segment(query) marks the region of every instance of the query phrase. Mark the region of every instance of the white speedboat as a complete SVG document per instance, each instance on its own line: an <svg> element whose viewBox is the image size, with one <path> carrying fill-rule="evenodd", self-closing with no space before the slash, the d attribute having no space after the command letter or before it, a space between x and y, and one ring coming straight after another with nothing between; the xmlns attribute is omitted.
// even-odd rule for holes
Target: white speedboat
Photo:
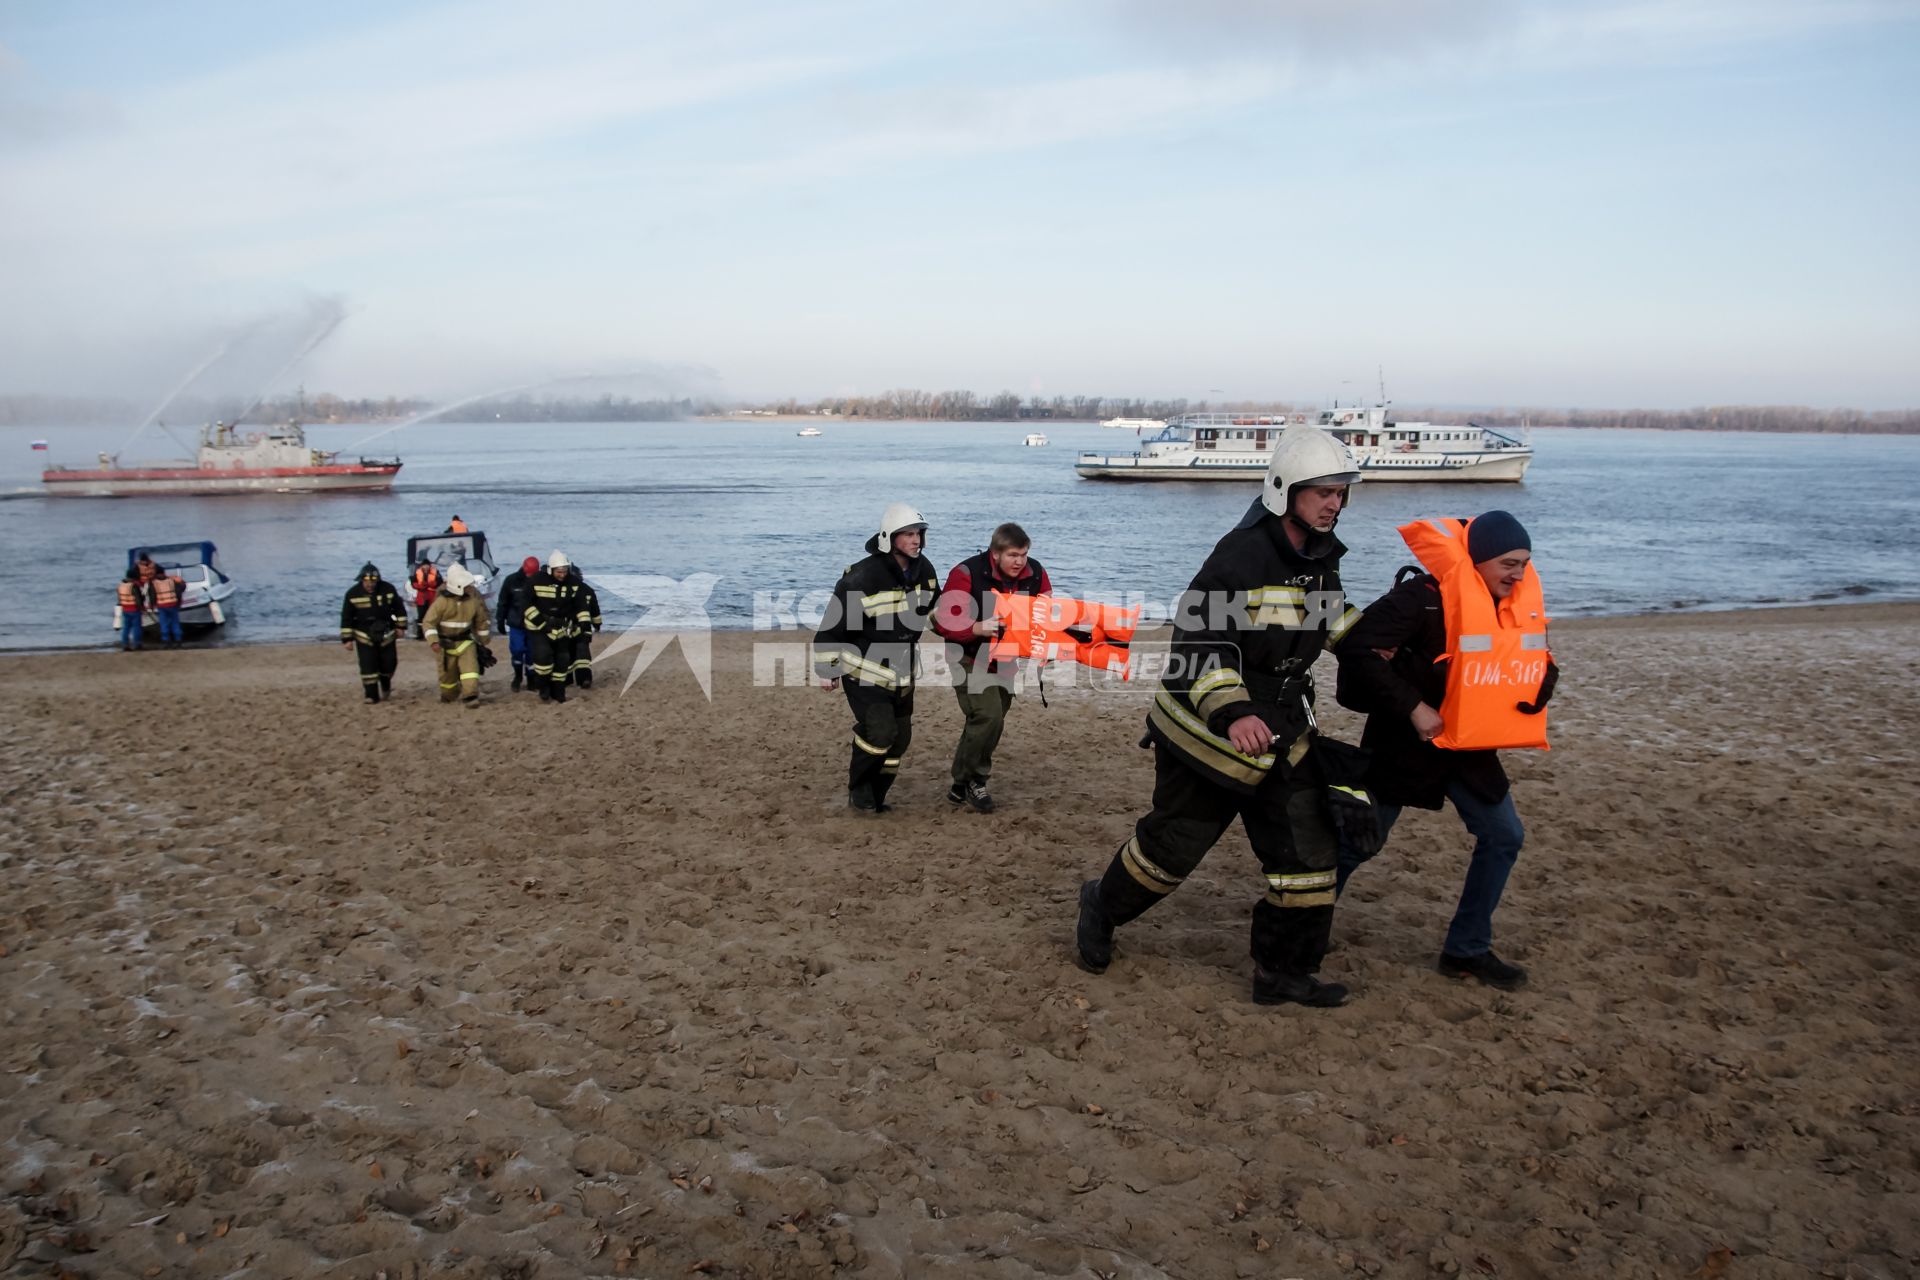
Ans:
<svg viewBox="0 0 1920 1280"><path fill-rule="evenodd" d="M815 438L823 436L823 431L816 427L808 426L796 432L796 436L803 438Z"/></svg>
<svg viewBox="0 0 1920 1280"><path fill-rule="evenodd" d="M1039 447L1046 446L1049 442L1047 436L1041 433L1030 433L1024 437L1023 445L1027 447Z"/></svg>
<svg viewBox="0 0 1920 1280"><path fill-rule="evenodd" d="M1533 454L1525 438L1478 426L1389 421L1386 405L1329 409L1316 413L1208 413L1176 417L1132 454L1080 453L1074 469L1082 478L1134 480L1257 480L1263 477L1280 431L1288 426L1311 425L1332 433L1354 454L1364 481L1517 482L1523 479Z"/></svg>
<svg viewBox="0 0 1920 1280"><path fill-rule="evenodd" d="M423 560L434 565L444 581L447 570L454 564L464 565L474 577L477 590L484 599L499 579L499 567L492 561L486 535L479 531L455 532L449 531L435 535L419 535L408 538L406 549L406 564L402 571L407 584L403 589L410 603L419 603L411 584L411 574Z"/></svg>

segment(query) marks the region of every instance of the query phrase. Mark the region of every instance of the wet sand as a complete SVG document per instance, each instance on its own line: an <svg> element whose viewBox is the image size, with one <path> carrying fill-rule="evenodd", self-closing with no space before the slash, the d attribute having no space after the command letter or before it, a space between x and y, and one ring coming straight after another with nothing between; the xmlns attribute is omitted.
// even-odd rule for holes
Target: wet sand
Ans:
<svg viewBox="0 0 1920 1280"><path fill-rule="evenodd" d="M946 689L925 689L893 815L860 820L842 808L848 716L837 693L753 686L751 636L719 636L711 705L674 652L619 693L628 657L603 660L600 688L559 708L507 695L501 666L479 711L438 705L425 646L407 644L393 704L362 705L351 658L335 646L29 656L0 661L7 720L0 918L0 1274L119 1276L1559 1276L1896 1277L1920 1274L1920 856L1915 849L1920 605L1843 607L1560 624L1553 752L1509 756L1530 838L1497 921L1499 949L1534 972L1516 995L1448 982L1431 968L1469 847L1452 814L1411 813L1342 902L1326 974L1356 988L1342 1011L1259 1008L1248 1001L1247 910L1261 886L1237 827L1182 890L1121 935L1116 964L1096 979L1070 963L1074 892L1128 833L1151 785L1140 695L1073 690L1017 702L999 757L992 817L951 811L942 798L959 716Z"/></svg>

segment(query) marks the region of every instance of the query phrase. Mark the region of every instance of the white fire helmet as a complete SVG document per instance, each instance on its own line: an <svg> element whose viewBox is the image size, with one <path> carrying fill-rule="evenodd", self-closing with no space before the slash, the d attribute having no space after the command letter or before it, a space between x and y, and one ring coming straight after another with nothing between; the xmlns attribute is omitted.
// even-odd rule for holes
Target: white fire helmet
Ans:
<svg viewBox="0 0 1920 1280"><path fill-rule="evenodd" d="M457 563L449 567L445 576L445 587L450 594L461 595L476 584L476 577L462 564Z"/></svg>
<svg viewBox="0 0 1920 1280"><path fill-rule="evenodd" d="M1272 513L1285 518L1289 512L1293 495L1299 487L1313 485L1355 485L1362 479L1357 464L1345 446L1330 433L1318 427L1294 424L1283 429L1275 445L1262 493L1262 503Z"/></svg>
<svg viewBox="0 0 1920 1280"><path fill-rule="evenodd" d="M550 570L557 568L571 567L572 561L563 551L556 549L550 553L545 566Z"/></svg>
<svg viewBox="0 0 1920 1280"><path fill-rule="evenodd" d="M927 520L915 507L903 502L894 502L887 507L882 517L878 540L878 549L884 552L892 550L892 540L895 534L918 529L924 534L927 527Z"/></svg>

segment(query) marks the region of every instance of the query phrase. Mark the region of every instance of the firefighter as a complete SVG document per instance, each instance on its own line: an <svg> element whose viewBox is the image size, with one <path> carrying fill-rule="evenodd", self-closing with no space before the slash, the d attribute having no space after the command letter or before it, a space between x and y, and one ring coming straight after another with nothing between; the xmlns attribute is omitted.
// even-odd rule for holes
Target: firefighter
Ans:
<svg viewBox="0 0 1920 1280"><path fill-rule="evenodd" d="M937 572L923 553L927 523L919 511L898 501L885 508L878 531L866 541L867 556L849 567L838 582L813 646L814 667L825 690L843 685L854 719L849 774L848 805L857 812L887 813L887 796L912 737L913 688L917 667L917 646L938 592Z"/></svg>
<svg viewBox="0 0 1920 1280"><path fill-rule="evenodd" d="M163 647L178 648L182 639L182 629L180 617L182 600L185 590L185 581L174 572L156 567L156 574L148 585Z"/></svg>
<svg viewBox="0 0 1920 1280"><path fill-rule="evenodd" d="M531 580L530 599L523 612L528 633L533 683L543 702L565 703L567 678L573 669L576 637L592 623L577 579L572 575L570 558L557 548L548 558L545 568Z"/></svg>
<svg viewBox="0 0 1920 1280"><path fill-rule="evenodd" d="M383 695L390 695L392 677L397 665L397 639L407 631L407 616L397 590L383 579L377 567L369 561L362 567L357 582L346 592L341 615L340 633L343 646L355 648L364 695L369 703L379 703Z"/></svg>
<svg viewBox="0 0 1920 1280"><path fill-rule="evenodd" d="M591 689L593 682L592 656L590 647L592 635L602 630L603 621L597 592L584 578L578 565L571 566L573 575L578 581L585 612L584 622L574 640L575 653L571 677L580 690Z"/></svg>
<svg viewBox="0 0 1920 1280"><path fill-rule="evenodd" d="M531 597L531 581L541 568L537 557L527 556L518 569L504 579L497 600L496 620L507 633L512 667L511 691L519 692L525 680L530 677L530 660L524 610Z"/></svg>
<svg viewBox="0 0 1920 1280"><path fill-rule="evenodd" d="M1076 940L1080 964L1098 974L1111 962L1113 933L1180 886L1238 815L1269 886L1252 911L1253 1000L1330 1008L1344 1002L1347 988L1314 978L1327 947L1335 899L1336 829L1328 811L1333 749L1316 741L1309 670L1315 658L1359 618L1345 603L1338 571L1344 547L1332 531L1360 473L1345 447L1320 428L1285 428L1276 444L1260 497L1235 528L1219 541L1179 601L1168 667L1148 715L1148 736L1156 759L1152 806L1099 878L1082 884Z"/></svg>
<svg viewBox="0 0 1920 1280"><path fill-rule="evenodd" d="M415 638L424 639L424 618L442 584L441 576L435 564L422 554L412 572L410 582L416 607Z"/></svg>
<svg viewBox="0 0 1920 1280"><path fill-rule="evenodd" d="M424 620L424 633L437 660L439 694L442 703L460 698L470 709L478 706L483 651L490 639L491 617L471 572L461 563L449 567L444 586Z"/></svg>
<svg viewBox="0 0 1920 1280"><path fill-rule="evenodd" d="M1457 905L1436 965L1443 975L1513 991L1527 984L1527 970L1502 959L1492 950L1492 919L1523 844L1524 832L1507 775L1495 749L1448 749L1435 744L1444 727L1440 709L1450 696L1465 704L1453 709L1469 717L1484 710L1477 702L1492 703L1493 719L1515 716L1539 719L1558 682L1558 667L1544 648L1544 619L1541 625L1543 675L1536 690L1489 684L1448 693L1450 630L1460 622L1448 615L1442 581L1431 574L1403 569L1393 589L1373 604L1337 647L1340 704L1368 715L1361 746L1370 753L1368 789L1378 801L1383 838L1407 806L1439 810L1448 800L1475 841ZM1455 566L1463 590L1484 591L1496 615L1527 577L1533 551L1527 530L1507 511L1489 511L1465 525L1466 553ZM1336 890L1342 894L1350 876L1372 853L1342 845ZM1480 626L1469 621L1464 629L1479 632Z"/></svg>

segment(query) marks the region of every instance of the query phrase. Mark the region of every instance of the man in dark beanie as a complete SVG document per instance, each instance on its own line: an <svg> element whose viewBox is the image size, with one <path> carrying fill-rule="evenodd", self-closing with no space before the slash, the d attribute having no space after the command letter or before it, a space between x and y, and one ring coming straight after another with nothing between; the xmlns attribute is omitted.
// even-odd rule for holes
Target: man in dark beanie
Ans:
<svg viewBox="0 0 1920 1280"><path fill-rule="evenodd" d="M1400 571L1393 589L1372 604L1334 649L1339 663L1337 698L1342 705L1368 715L1361 746L1372 754L1365 786L1376 801L1383 838L1406 805L1437 810L1450 800L1475 843L1462 892L1437 965L1442 973L1513 991L1526 983L1526 970L1501 960L1492 950L1492 918L1523 843L1523 828L1497 750L1445 750L1432 743L1443 727L1440 709L1447 685L1447 628L1439 580L1412 566ZM1496 604L1508 598L1526 574L1531 558L1531 540L1521 523L1507 511L1489 511L1467 524L1468 574L1477 576ZM1539 692L1516 706L1522 714L1537 715L1552 694L1558 674L1550 656ZM1339 854L1337 888L1341 892L1355 869L1373 854L1343 845ZM1469 575L1465 589L1478 591Z"/></svg>

